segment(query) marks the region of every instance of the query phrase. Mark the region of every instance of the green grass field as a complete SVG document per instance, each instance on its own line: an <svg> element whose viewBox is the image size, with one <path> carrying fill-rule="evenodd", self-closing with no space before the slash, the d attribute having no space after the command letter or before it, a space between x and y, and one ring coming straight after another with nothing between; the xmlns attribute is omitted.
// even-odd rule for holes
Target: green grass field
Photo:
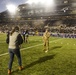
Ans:
<svg viewBox="0 0 76 75"><path fill-rule="evenodd" d="M43 44L42 37L40 36L30 36L29 39L29 43L25 44L27 43L23 43L21 48L21 52L22 60L24 68L22 71L19 71L18 68L17 58L15 56L12 68L12 75L76 75L76 39L60 38L50 37L50 47L48 52L47 53L43 52ZM0 34L0 75L8 75L7 73L8 67L9 55L7 54L5 55L1 55L4 54L8 52L8 46L5 42L6 36L6 34Z"/></svg>

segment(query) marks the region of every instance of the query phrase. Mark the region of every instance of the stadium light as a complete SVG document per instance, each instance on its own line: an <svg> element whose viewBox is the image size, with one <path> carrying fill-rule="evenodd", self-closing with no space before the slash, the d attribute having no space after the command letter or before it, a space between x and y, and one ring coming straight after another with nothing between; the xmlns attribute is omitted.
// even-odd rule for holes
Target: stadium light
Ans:
<svg viewBox="0 0 76 75"><path fill-rule="evenodd" d="M6 4L7 9L11 14L15 14L17 9L17 7L15 5L11 4L7 5Z"/></svg>

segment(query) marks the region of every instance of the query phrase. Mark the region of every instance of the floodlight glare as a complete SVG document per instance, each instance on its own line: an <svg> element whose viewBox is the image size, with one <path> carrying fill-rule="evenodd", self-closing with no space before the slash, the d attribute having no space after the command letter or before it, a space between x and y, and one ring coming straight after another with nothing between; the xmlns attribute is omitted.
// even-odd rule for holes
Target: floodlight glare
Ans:
<svg viewBox="0 0 76 75"><path fill-rule="evenodd" d="M28 0L27 3L32 4L33 3L38 4L36 3L41 3L45 5L50 5L54 4L54 0Z"/></svg>
<svg viewBox="0 0 76 75"><path fill-rule="evenodd" d="M35 3L35 4L39 2L39 0L29 0L25 3L33 4L31 3Z"/></svg>
<svg viewBox="0 0 76 75"><path fill-rule="evenodd" d="M15 13L17 9L17 7L15 5L11 4L7 5L6 4L7 9L10 13L15 14Z"/></svg>
<svg viewBox="0 0 76 75"><path fill-rule="evenodd" d="M54 0L46 0L45 3L46 6L54 6L55 2L54 4Z"/></svg>

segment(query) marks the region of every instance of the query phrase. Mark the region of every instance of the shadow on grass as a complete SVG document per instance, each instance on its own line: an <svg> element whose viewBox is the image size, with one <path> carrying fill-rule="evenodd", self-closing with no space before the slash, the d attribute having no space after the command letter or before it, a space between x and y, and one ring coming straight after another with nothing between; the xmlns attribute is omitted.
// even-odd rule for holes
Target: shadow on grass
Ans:
<svg viewBox="0 0 76 75"><path fill-rule="evenodd" d="M29 68L37 64L45 62L45 61L53 59L55 55L49 55L51 56L47 56L39 58L39 60L33 62L25 66L25 69Z"/></svg>
<svg viewBox="0 0 76 75"><path fill-rule="evenodd" d="M55 46L51 48L51 50L58 49L56 48L61 48L63 46Z"/></svg>
<svg viewBox="0 0 76 75"><path fill-rule="evenodd" d="M51 55L39 58L38 60L31 63L23 67L25 68L22 70L24 70L33 66L37 64L42 63L48 60L50 60L54 58L55 54L53 55ZM12 75L15 71L16 72L20 71L18 69L14 71L13 70Z"/></svg>

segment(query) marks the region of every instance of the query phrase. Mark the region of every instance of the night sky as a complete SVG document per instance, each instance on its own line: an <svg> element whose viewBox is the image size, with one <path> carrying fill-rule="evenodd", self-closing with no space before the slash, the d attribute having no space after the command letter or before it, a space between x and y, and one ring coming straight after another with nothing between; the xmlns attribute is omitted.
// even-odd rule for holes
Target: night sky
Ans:
<svg viewBox="0 0 76 75"><path fill-rule="evenodd" d="M6 10L6 8L7 10L6 5L11 4L13 4L17 6L21 4L23 4L28 0L0 0L0 12L2 12Z"/></svg>

